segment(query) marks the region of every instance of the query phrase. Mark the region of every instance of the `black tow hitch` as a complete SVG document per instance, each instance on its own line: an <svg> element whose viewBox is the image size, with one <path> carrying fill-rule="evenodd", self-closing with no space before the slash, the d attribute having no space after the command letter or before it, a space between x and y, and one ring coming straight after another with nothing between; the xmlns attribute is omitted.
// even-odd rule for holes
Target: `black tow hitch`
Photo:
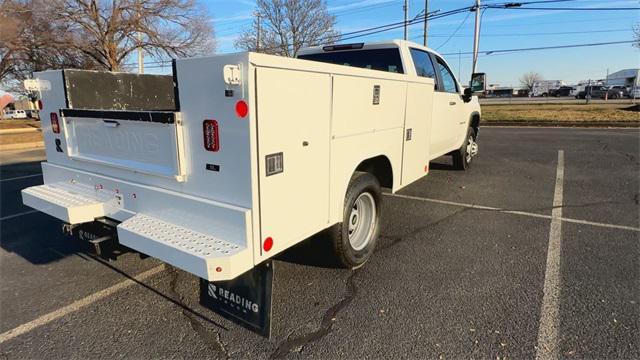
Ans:
<svg viewBox="0 0 640 360"><path fill-rule="evenodd" d="M64 224L62 231L90 245L90 250L99 257L105 259L111 259L115 260L120 255L128 251L129 249L119 244L118 240L116 227L119 222L106 218L97 218L94 222L76 225Z"/></svg>

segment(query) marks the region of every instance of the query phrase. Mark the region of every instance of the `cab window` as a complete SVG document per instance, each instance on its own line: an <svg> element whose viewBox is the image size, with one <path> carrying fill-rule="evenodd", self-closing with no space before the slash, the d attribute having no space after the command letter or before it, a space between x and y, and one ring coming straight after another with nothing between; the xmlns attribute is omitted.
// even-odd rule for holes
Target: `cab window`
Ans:
<svg viewBox="0 0 640 360"><path fill-rule="evenodd" d="M302 55L297 56L300 59L304 59L308 60L335 64L376 70L404 74L400 53L398 48L384 48L382 49L369 49L353 51L342 51L318 53Z"/></svg>
<svg viewBox="0 0 640 360"><path fill-rule="evenodd" d="M434 66L431 57L427 52L416 49L410 49L411 56L414 64L417 75L421 77L426 77L436 79L436 75Z"/></svg>
<svg viewBox="0 0 640 360"><path fill-rule="evenodd" d="M437 57L438 68L442 84L439 86L439 90L441 91L453 93L458 93L457 84L453 75L445 63L441 58Z"/></svg>

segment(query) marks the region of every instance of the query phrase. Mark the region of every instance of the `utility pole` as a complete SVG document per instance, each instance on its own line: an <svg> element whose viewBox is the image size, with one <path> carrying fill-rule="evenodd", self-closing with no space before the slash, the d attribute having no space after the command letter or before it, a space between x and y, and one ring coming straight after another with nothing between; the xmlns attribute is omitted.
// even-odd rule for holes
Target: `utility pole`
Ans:
<svg viewBox="0 0 640 360"><path fill-rule="evenodd" d="M408 4L408 0L404 0L404 4L403 8L404 12L404 40L408 40L408 13L409 9Z"/></svg>
<svg viewBox="0 0 640 360"><path fill-rule="evenodd" d="M428 33L428 17L429 11L428 13L429 0L425 0L424 15L424 20L423 39L423 44L426 48L428 41L427 42Z"/></svg>
<svg viewBox="0 0 640 360"><path fill-rule="evenodd" d="M256 45L256 52L259 52L260 48L260 44L261 28L261 18L259 12L257 15L256 13L257 19L257 26Z"/></svg>
<svg viewBox="0 0 640 360"><path fill-rule="evenodd" d="M479 46L480 28L480 19L481 21L480 12L480 0L476 0L475 11L475 23L474 42L473 59L472 74L476 72Z"/></svg>

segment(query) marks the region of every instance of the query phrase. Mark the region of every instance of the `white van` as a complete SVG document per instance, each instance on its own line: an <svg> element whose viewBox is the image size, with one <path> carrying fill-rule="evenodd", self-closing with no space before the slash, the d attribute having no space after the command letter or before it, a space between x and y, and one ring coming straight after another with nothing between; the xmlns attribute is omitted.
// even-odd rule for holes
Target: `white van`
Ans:
<svg viewBox="0 0 640 360"><path fill-rule="evenodd" d="M11 116L12 119L25 119L29 116L27 116L27 112L23 110L14 110L12 115Z"/></svg>

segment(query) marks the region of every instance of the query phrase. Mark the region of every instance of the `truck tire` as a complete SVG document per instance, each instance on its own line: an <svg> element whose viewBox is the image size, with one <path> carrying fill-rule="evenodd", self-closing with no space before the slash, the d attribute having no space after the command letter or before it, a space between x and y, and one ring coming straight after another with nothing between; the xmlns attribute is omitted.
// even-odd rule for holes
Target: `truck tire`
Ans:
<svg viewBox="0 0 640 360"><path fill-rule="evenodd" d="M340 264L346 268L355 269L361 267L373 254L379 233L379 222L381 211L381 194L380 185L376 177L369 173L363 172L356 172L350 180L345 199L342 223L336 225L332 228L331 235L335 254Z"/></svg>
<svg viewBox="0 0 640 360"><path fill-rule="evenodd" d="M472 162L473 157L477 154L478 148L476 141L476 135L475 131L473 127L468 127L467 135L463 144L459 150L452 152L453 165L454 169L459 170L467 170Z"/></svg>

